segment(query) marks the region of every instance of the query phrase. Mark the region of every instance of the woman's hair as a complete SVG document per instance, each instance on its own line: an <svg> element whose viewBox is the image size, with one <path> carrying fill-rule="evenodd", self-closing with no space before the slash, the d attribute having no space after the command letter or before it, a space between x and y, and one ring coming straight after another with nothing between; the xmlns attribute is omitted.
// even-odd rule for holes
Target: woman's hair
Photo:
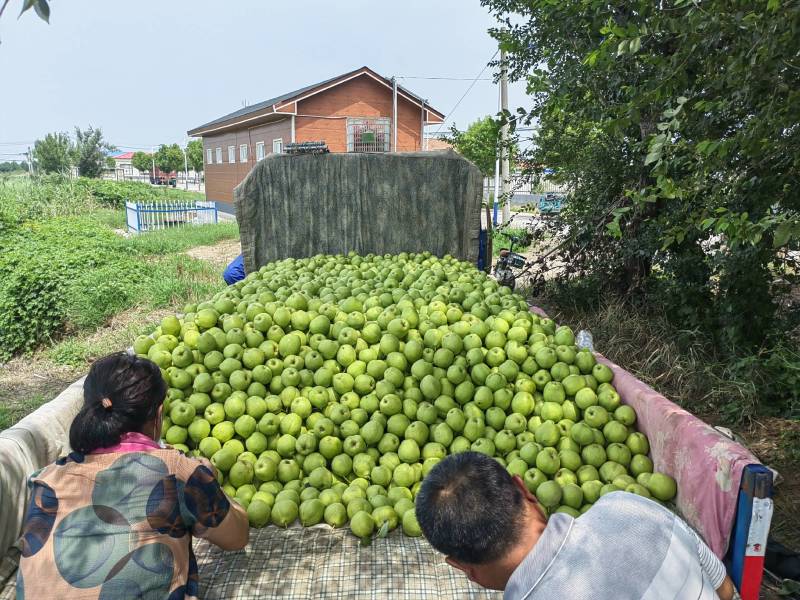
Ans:
<svg viewBox="0 0 800 600"><path fill-rule="evenodd" d="M154 419L166 395L167 387L158 366L151 361L125 352L119 352L104 357L93 363L84 382L84 404L72 423L70 429L70 444L73 450L83 453L88 453L96 449L115 445L119 443L123 434L130 432L139 432L146 423Z"/></svg>

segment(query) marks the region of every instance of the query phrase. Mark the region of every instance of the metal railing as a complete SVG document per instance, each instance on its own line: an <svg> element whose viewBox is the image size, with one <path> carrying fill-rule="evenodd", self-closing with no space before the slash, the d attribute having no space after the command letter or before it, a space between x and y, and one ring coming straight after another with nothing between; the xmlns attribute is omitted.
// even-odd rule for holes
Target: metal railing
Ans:
<svg viewBox="0 0 800 600"><path fill-rule="evenodd" d="M390 131L390 118L381 117L377 118L347 118L347 152L389 152L391 136Z"/></svg>
<svg viewBox="0 0 800 600"><path fill-rule="evenodd" d="M566 195L569 192L567 187L545 179L534 185L529 179L519 176L512 176L510 182L510 188L513 196L518 196L541 195L554 193ZM489 195L494 193L495 185L493 177L484 177L483 184L484 197L489 197Z"/></svg>
<svg viewBox="0 0 800 600"><path fill-rule="evenodd" d="M144 201L136 202L126 201L126 219L129 232L139 233L175 227L214 224L218 223L218 212L215 201Z"/></svg>

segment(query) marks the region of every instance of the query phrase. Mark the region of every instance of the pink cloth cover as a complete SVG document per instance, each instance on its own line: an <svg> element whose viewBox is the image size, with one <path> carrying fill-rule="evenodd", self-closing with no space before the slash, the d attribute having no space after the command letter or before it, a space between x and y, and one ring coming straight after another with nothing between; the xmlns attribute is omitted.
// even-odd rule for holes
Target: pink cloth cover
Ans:
<svg viewBox="0 0 800 600"><path fill-rule="evenodd" d="M650 442L654 469L670 475L677 481L678 492L675 502L678 511L689 524L696 529L717 556L721 559L727 551L733 527L743 469L747 465L761 463L749 450L719 433L712 427L670 401L634 376L595 351L598 361L609 366L614 372L613 383L623 402L633 407L637 414L637 429L646 434ZM531 311L541 316L548 316L540 307L531 307Z"/></svg>
<svg viewBox="0 0 800 600"><path fill-rule="evenodd" d="M726 554L732 531L743 469L748 464L760 464L759 460L746 448L724 436L709 425L672 402L599 353L595 353L598 361L609 366L614 372L613 383L623 401L633 407L637 414L637 429L646 434L650 442L654 469L669 474L677 480L678 493L675 502L681 516L697 530L715 554L721 558Z"/></svg>
<svg viewBox="0 0 800 600"><path fill-rule="evenodd" d="M163 448L150 437L138 432L129 432L124 434L118 444L110 447L94 449L90 454L122 453L131 452L139 452L148 451Z"/></svg>

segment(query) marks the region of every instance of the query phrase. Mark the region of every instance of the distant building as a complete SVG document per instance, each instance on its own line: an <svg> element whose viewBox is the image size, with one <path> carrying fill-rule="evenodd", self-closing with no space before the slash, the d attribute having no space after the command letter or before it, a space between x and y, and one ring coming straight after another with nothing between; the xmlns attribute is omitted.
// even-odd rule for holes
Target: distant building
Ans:
<svg viewBox="0 0 800 600"><path fill-rule="evenodd" d="M393 148L393 82L365 66L322 82L299 89L241 109L189 130L188 135L203 138L206 195L209 200L232 204L234 188L246 177L257 161L272 153L282 153L285 144L292 142L324 141L331 152L390 152ZM417 95L397 85L397 133L396 148L398 152L423 150L424 125L443 123L445 116Z"/></svg>
<svg viewBox="0 0 800 600"><path fill-rule="evenodd" d="M145 173L142 173L132 165L132 159L134 152L115 152L109 155L116 162L115 173L119 178L130 178L143 176Z"/></svg>

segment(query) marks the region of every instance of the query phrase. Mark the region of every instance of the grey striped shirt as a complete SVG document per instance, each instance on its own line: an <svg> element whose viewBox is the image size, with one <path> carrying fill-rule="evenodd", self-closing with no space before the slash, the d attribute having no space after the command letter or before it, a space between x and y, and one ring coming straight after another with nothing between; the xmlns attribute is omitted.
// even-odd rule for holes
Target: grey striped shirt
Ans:
<svg viewBox="0 0 800 600"><path fill-rule="evenodd" d="M692 530L669 510L650 500L630 493L616 492L603 496L588 512L576 519L562 513L552 515L545 530L535 546L513 573L505 590L504 600L526 600L567 598L571 600L626 599L661 600L713 600L717 598L716 590L723 582L725 575L724 566Z"/></svg>

